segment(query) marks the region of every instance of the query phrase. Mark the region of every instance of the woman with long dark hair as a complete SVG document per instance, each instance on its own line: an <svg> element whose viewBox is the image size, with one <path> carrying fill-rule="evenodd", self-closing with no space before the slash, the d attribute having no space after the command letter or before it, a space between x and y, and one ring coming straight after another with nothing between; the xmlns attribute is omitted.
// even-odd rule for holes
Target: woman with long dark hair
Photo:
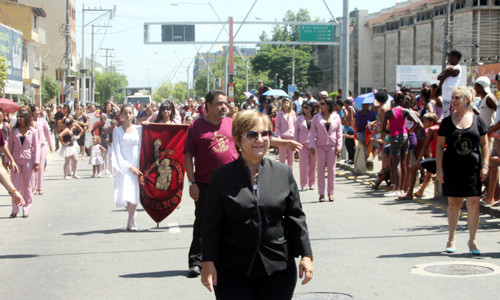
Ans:
<svg viewBox="0 0 500 300"><path fill-rule="evenodd" d="M32 125L31 113L29 107L25 106L20 108L17 114L17 120L15 126L11 131L8 143L9 150L18 168L18 172L11 172L11 176L14 186L21 194L25 201L23 208L23 218L29 216L34 194L35 184L35 172L38 171L40 159L40 145L38 141L38 134L36 130ZM19 207L13 200L11 218L15 218L19 211Z"/></svg>
<svg viewBox="0 0 500 300"><path fill-rule="evenodd" d="M323 98L319 101L320 107L320 112L313 117L309 137L309 150L312 155L316 155L317 163L318 193L320 202L324 202L325 180L325 168L327 168L328 175L327 180L327 189L329 201L334 201L333 192L334 194L335 172L337 157L341 152L342 148L342 126L340 116L334 112L335 104L333 100L329 98Z"/></svg>
<svg viewBox="0 0 500 300"><path fill-rule="evenodd" d="M142 132L142 127L138 125L133 124L134 117L133 106L128 103L121 108L120 114L123 124L113 130L112 156L113 162L112 164L116 171L114 186L114 200L117 207L126 207L128 212L127 230L132 231L137 231L135 219L137 206L139 202L139 176L143 174L139 169L140 151Z"/></svg>
<svg viewBox="0 0 500 300"><path fill-rule="evenodd" d="M287 140L292 140L294 137L296 117L296 114L293 109L291 100L288 98L283 98L282 103L282 109L277 113L276 118L276 124L275 128L277 137ZM288 147L280 146L279 149L279 161L282 163L287 163L293 170L294 155L294 151L287 148Z"/></svg>
<svg viewBox="0 0 500 300"><path fill-rule="evenodd" d="M309 189L313 189L315 183L316 161L316 157L309 152L309 136L312 120L315 114L314 109L314 103L311 101L307 101L302 104L302 108L295 125L295 129L294 140L302 144L303 148L299 152L299 159L300 181L301 190Z"/></svg>
<svg viewBox="0 0 500 300"><path fill-rule="evenodd" d="M167 100L161 104L156 118L153 123L175 124L174 120L175 116L175 108L173 104L170 100Z"/></svg>
<svg viewBox="0 0 500 300"><path fill-rule="evenodd" d="M78 106L75 111L74 118L75 122L83 129L83 133L81 134L79 139L77 141L78 146L80 147L81 159L84 160L85 150L85 130L88 128L89 122L85 115L82 113L84 113L83 108L82 106Z"/></svg>
<svg viewBox="0 0 500 300"><path fill-rule="evenodd" d="M36 181L36 191L40 195L44 194L42 189L45 170L46 159L48 151L53 151L52 141L50 137L50 130L49 126L47 122L43 117L40 109L34 105L29 105L32 113L32 118L33 126L36 130L38 135L38 141L40 145L40 150L39 152L40 158L39 162L41 167L39 167L35 175Z"/></svg>
<svg viewBox="0 0 500 300"><path fill-rule="evenodd" d="M64 121L64 129L60 132L59 137L62 147L60 151L60 155L65 158L65 162L63 167L64 173L64 179L71 179L67 176L71 176L75 179L81 178L76 174L77 166L77 158L78 150L76 142L80 137L83 132L83 130L79 125L74 123L73 119L68 117ZM71 163L71 173L69 169Z"/></svg>

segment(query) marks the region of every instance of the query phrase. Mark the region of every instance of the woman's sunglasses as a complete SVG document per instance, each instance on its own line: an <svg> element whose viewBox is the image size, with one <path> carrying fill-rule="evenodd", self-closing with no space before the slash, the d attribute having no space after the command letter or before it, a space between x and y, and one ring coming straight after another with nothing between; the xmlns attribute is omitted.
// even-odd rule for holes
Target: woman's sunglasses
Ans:
<svg viewBox="0 0 500 300"><path fill-rule="evenodd" d="M241 136L248 138L247 139L250 141L255 141L258 139L259 135L262 136L263 139L267 139L271 137L272 135L272 131L268 130L260 132L252 130L250 131L249 131L245 134Z"/></svg>

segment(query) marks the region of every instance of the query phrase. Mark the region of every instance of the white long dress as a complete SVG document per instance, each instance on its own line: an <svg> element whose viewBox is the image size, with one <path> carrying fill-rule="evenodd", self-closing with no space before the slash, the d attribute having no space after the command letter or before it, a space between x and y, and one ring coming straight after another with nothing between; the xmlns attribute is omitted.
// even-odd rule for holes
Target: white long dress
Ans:
<svg viewBox="0 0 500 300"><path fill-rule="evenodd" d="M122 126L118 127L113 130L112 155L112 164L116 171L114 186L114 200L117 207L126 207L128 202L134 204L138 204L140 199L139 184L138 176L130 171L131 166L138 168L140 159L140 151L142 132L142 126L132 125L135 131L131 133L124 133Z"/></svg>

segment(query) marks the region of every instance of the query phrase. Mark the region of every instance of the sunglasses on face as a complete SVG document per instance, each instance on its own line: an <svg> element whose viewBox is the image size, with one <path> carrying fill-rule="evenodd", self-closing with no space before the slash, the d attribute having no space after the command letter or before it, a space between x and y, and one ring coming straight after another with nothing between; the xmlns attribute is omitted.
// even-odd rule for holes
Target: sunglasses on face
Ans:
<svg viewBox="0 0 500 300"><path fill-rule="evenodd" d="M322 105L326 105L326 103L325 102L321 102L318 104Z"/></svg>
<svg viewBox="0 0 500 300"><path fill-rule="evenodd" d="M170 110L173 108L170 106L166 106L165 108L166 110Z"/></svg>
<svg viewBox="0 0 500 300"><path fill-rule="evenodd" d="M259 135L262 136L263 139L269 139L272 135L272 131L268 130L260 132L252 130L250 131L249 131L245 134L241 136L245 137L251 141L255 141L258 139Z"/></svg>
<svg viewBox="0 0 500 300"><path fill-rule="evenodd" d="M17 118L23 118L26 116L24 115L17 115Z"/></svg>
<svg viewBox="0 0 500 300"><path fill-rule="evenodd" d="M302 106L302 109L308 109L312 107L309 106Z"/></svg>

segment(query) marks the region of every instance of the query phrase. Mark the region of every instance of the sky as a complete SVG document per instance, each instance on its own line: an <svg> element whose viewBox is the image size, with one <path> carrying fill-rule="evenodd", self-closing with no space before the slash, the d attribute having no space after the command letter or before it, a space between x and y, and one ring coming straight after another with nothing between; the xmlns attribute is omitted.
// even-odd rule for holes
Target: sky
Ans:
<svg viewBox="0 0 500 300"><path fill-rule="evenodd" d="M130 87L150 87L157 88L164 81L169 80L173 82L186 81L189 67L190 81L192 80L193 61L197 52L212 52L220 50L221 44L185 45L166 44L160 45L144 45L144 22L196 22L226 20L231 16L235 21L243 21L248 13L247 21L261 22L268 21L280 21L288 10L295 12L302 8L307 9L313 19L318 18L328 22L331 18L328 8L336 18L343 16L343 0L256 0L214 0L210 1L142 0L76 0L77 50L81 56L82 50L82 4L87 8L113 9L116 4L116 13L111 20L106 16L99 18L103 12L85 12L85 56L91 57L91 23L96 25L94 39L96 60L105 66L105 48L115 49L109 52L113 57L108 59L108 65L112 59L120 72L127 76ZM395 5L396 0L379 0L375 1L351 0L349 4L349 12L355 9L364 10L373 13ZM257 41L262 31L271 32L273 25L257 24L244 24L234 41ZM223 26L217 24L195 25L196 41L215 41ZM160 38L159 27L153 28L150 34L152 40ZM228 41L228 36L224 30L217 41ZM255 47L255 45L243 45L239 47ZM240 25L234 24L234 33ZM175 7L171 3L178 3Z"/></svg>

